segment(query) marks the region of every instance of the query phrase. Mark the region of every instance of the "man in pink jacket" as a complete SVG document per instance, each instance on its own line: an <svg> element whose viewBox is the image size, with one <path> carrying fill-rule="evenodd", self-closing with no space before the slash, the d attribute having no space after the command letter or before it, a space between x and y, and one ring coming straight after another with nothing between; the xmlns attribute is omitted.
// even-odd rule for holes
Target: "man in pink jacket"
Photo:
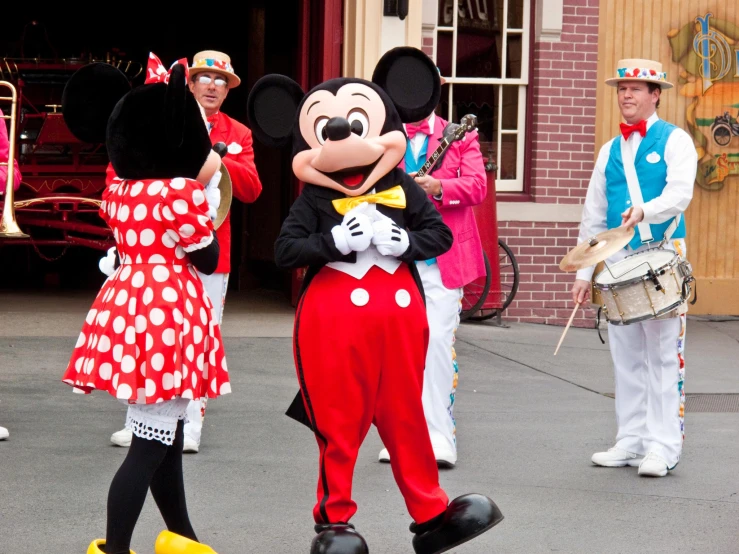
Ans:
<svg viewBox="0 0 739 554"><path fill-rule="evenodd" d="M423 390L423 406L437 463L441 467L453 468L457 460L456 429L453 411L458 375L458 369L454 347L455 332L459 324L464 285L486 275L482 246L472 207L482 202L487 192L486 176L477 133L473 131L466 134L463 140L453 142L430 174L415 179L426 192L454 234L452 249L437 258L416 263L424 289L430 334ZM399 166L413 176L439 145L448 122L432 112L423 120L405 126L408 140L405 158ZM380 461L389 463L389 454L385 448L379 454Z"/></svg>

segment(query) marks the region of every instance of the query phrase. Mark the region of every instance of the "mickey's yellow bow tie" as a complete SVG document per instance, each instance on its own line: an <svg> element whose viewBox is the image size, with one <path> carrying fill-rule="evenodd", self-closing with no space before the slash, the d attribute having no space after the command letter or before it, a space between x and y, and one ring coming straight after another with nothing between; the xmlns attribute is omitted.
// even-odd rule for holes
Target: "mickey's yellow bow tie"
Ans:
<svg viewBox="0 0 739 554"><path fill-rule="evenodd" d="M339 214L344 215L352 209L364 202L378 204L382 204L389 207L402 209L406 207L406 199L404 191L400 184L385 191L378 193L338 199L333 200L332 204Z"/></svg>

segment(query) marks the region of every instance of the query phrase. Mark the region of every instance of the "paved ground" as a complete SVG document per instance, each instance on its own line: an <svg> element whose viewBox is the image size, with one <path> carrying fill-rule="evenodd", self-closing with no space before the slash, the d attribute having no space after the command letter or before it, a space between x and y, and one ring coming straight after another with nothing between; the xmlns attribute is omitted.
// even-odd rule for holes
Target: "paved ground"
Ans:
<svg viewBox="0 0 739 554"><path fill-rule="evenodd" d="M609 352L592 330L571 329L557 357L551 356L562 328L519 324L504 329L485 324L463 324L457 336L461 375L456 411L460 449L458 468L441 473L441 482L451 497L475 490L492 496L507 517L498 527L454 553L687 553L726 554L739 552L739 413L687 413L683 460L674 472L664 479L638 478L635 468L608 470L590 465L591 453L611 445L615 432ZM107 488L126 451L109 445L108 437L123 424L124 407L100 392L81 398L59 380L94 292L59 296L0 294L0 423L11 430L10 441L0 442L0 554L83 553L92 539L104 536ZM225 311L224 334L234 393L209 403L201 452L184 458L190 514L199 537L222 554L307 554L313 533L311 516L317 467L315 442L308 430L282 415L297 390L291 355L292 310L279 298L266 294L259 297L230 297ZM365 536L374 554L411 553L409 518L388 466L375 462L381 443L373 428L362 449L356 469L355 498L360 508L353 521ZM686 352L688 393L739 393L739 321L709 321L690 318ZM152 499L148 498L131 545L138 554L152 554L155 537L163 525Z"/></svg>

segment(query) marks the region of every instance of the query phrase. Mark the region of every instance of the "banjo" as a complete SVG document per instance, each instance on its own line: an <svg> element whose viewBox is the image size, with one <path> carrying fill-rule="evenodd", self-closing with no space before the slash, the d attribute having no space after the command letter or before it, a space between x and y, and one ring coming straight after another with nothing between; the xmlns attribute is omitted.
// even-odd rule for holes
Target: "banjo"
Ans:
<svg viewBox="0 0 739 554"><path fill-rule="evenodd" d="M423 165L418 171L415 176L422 177L432 170L448 147L454 142L462 139L466 133L475 130L477 126L477 116L473 114L467 114L461 118L460 124L450 124L444 129L443 138L438 146Z"/></svg>

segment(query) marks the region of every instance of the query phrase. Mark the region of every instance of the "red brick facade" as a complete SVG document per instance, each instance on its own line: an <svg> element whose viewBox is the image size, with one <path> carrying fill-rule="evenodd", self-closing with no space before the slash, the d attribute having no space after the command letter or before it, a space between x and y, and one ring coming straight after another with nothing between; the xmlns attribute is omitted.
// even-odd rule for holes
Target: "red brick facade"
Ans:
<svg viewBox="0 0 739 554"><path fill-rule="evenodd" d="M559 42L535 41L529 91L533 96L531 144L531 181L529 189L530 202L545 204L555 213L557 204L582 204L594 164L599 15L599 0L563 0L563 23ZM570 292L575 274L562 272L557 265L562 257L576 245L579 222L572 221L567 223L498 220L499 235L511 248L519 265L520 281L515 299L502 316L509 321L565 325L569 318L573 307ZM582 327L593 327L595 322L595 311L589 309L579 311L572 325ZM433 58L435 37L431 33L423 36L422 49ZM497 193L497 202L508 202L506 193Z"/></svg>
<svg viewBox="0 0 739 554"><path fill-rule="evenodd" d="M560 42L536 42L532 75L533 109L531 200L536 203L559 204L582 204L594 164L595 122L599 0L564 0L562 33ZM503 315L506 320L563 325L567 323L573 307L570 291L574 278L573 274L560 271L558 265L562 257L577 244L578 223L558 223L515 221L500 221L499 235L512 249L519 264L520 284L514 301ZM590 327L594 325L595 311L588 309L579 312L572 325ZM498 201L505 201L505 194L498 194Z"/></svg>

